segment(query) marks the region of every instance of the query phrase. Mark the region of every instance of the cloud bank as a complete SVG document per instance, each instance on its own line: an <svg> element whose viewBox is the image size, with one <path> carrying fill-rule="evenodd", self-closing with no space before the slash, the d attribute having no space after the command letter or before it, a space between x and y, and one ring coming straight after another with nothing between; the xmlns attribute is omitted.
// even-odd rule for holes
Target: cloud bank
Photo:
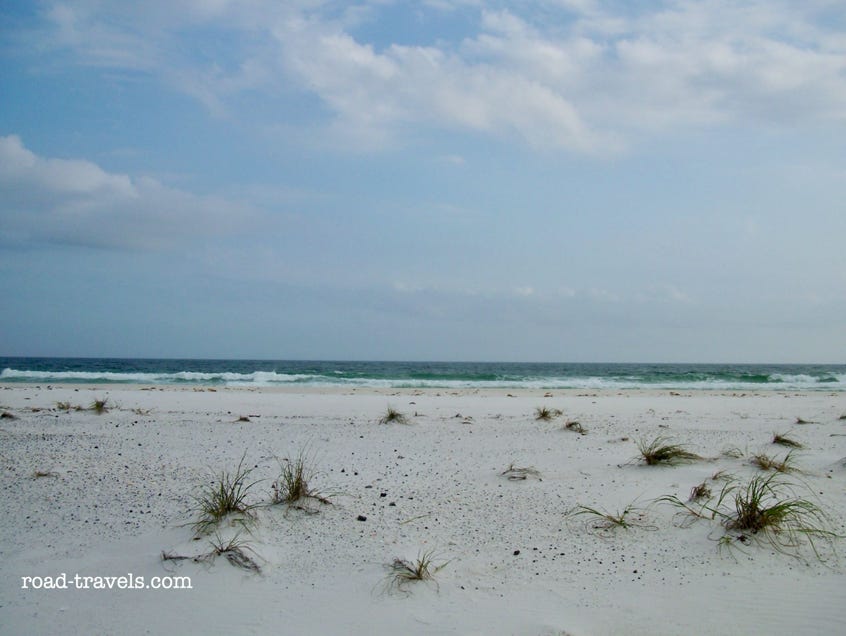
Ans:
<svg viewBox="0 0 846 636"><path fill-rule="evenodd" d="M141 249L160 249L174 247L183 243L237 232L241 223L255 217L255 210L243 204L212 196L201 196L171 188L152 178L109 173L90 161L77 159L43 158L27 149L19 136L0 137L0 185L4 193L0 208L0 240L7 245L29 245L42 243Z"/></svg>
<svg viewBox="0 0 846 636"><path fill-rule="evenodd" d="M398 8L389 0L348 5L317 0L290 2L154 2L139 4L85 1L53 4L46 11L38 37L42 44L78 64L143 71L193 96L217 114L239 117L244 99L271 99L294 89L318 100L324 119L313 125L339 143L363 149L399 144L423 130L460 132L519 142L533 148L558 149L587 154L613 154L645 138L687 128L758 124L795 126L846 120L846 35L841 28L846 17L842 3L820 0L799 3L783 1L674 0L620 7L620 3L583 0L531 3L428 2L412 10L423 34L428 24L461 20L467 29L460 37L410 43L367 38L367 27Z"/></svg>

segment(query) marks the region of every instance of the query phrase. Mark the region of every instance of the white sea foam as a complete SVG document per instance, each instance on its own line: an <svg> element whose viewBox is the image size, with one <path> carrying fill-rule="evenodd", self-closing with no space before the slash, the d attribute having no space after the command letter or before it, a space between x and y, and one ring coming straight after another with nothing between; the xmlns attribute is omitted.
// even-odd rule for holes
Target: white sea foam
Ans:
<svg viewBox="0 0 846 636"><path fill-rule="evenodd" d="M78 383L86 382L152 384L220 384L228 386L269 386L292 385L327 386L351 386L385 388L500 389L566 389L599 390L650 389L664 390L679 389L756 391L761 390L846 390L846 374L831 373L820 375L774 373L763 381L752 382L741 379L707 378L688 380L657 381L633 375L609 376L566 376L508 377L498 380L343 377L337 372L327 375L312 373L278 373L274 371L254 371L249 373L181 371L172 373L90 371L39 371L4 368L0 374L0 380L9 382Z"/></svg>
<svg viewBox="0 0 846 636"><path fill-rule="evenodd" d="M12 381L16 380L33 381L53 381L57 382L66 381L72 382L77 381L97 381L131 383L153 383L161 380L162 375L149 373L121 373L101 371L42 371L20 370L5 368L0 374L0 380Z"/></svg>
<svg viewBox="0 0 846 636"><path fill-rule="evenodd" d="M770 376L772 381L781 383L793 386L798 385L802 386L813 385L818 385L825 386L831 384L842 384L846 383L846 374L839 375L835 374L827 375L821 378L805 374L783 374L775 373Z"/></svg>
<svg viewBox="0 0 846 636"><path fill-rule="evenodd" d="M0 374L0 380L11 381L72 382L97 382L150 384L157 383L214 383L264 385L287 383L307 382L316 376L302 374L281 374L259 371L246 374L227 372L214 373L185 371L174 373L138 373L95 371L41 371L21 370L6 368Z"/></svg>

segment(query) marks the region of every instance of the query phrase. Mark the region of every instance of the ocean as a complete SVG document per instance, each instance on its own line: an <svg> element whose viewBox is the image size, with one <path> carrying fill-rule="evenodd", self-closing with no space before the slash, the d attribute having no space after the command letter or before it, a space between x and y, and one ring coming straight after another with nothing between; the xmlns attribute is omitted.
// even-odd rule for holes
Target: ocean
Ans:
<svg viewBox="0 0 846 636"><path fill-rule="evenodd" d="M625 390L632 389L793 390L846 391L846 365L708 364L558 363L315 361L252 360L60 358L0 358L0 382L29 384L74 383L264 387L285 386L333 386L399 388L472 388L601 389Z"/></svg>

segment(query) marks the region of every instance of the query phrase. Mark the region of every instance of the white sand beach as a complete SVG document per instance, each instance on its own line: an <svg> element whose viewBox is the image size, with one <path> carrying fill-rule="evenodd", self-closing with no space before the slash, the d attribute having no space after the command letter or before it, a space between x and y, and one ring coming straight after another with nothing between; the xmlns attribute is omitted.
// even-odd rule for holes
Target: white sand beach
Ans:
<svg viewBox="0 0 846 636"><path fill-rule="evenodd" d="M773 433L786 433L804 446L791 455L796 471L779 477L795 484L794 493L827 513L827 530L846 536L846 394L821 392L614 392L499 390L252 389L0 385L0 486L4 513L0 518L0 632L7 634L513 634L522 636L628 634L836 634L846 627L846 539L817 540L818 555L806 544L779 552L758 536L728 539L720 520L681 518L674 507L654 500L671 494L686 502L692 487L704 482L716 495L725 484L716 473L734 475L742 485L763 472L750 461L759 452L782 459L790 449L772 443ZM249 502L268 504L283 459L300 456L315 473L309 485L329 497L331 504L309 501L306 510L282 505L257 507L251 524L227 521L195 541L196 497L225 470L234 471L242 457L250 472ZM190 577L191 589L32 589L52 576L122 577ZM664 436L705 458L674 466L643 466L636 442ZM224 558L162 561L162 553L192 557L208 553L216 534L225 541L239 533L261 572L240 569ZM397 558L412 560L431 555L435 580L392 585L387 565ZM597 518L567 514L579 505L616 513L630 506L629 526L603 530ZM107 399L108 412L58 409L57 403L87 408L95 399ZM407 423L379 423L389 406L406 415ZM536 420L537 407L563 411L551 421ZM534 469L523 479L507 479L508 466ZM563 426L576 420L584 435Z"/></svg>

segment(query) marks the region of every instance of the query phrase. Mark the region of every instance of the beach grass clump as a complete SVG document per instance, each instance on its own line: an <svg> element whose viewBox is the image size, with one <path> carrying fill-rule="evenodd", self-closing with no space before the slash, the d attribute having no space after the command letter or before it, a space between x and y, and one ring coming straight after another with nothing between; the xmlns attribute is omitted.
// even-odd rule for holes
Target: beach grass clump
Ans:
<svg viewBox="0 0 846 636"><path fill-rule="evenodd" d="M675 521L680 527L688 527L698 519L709 518L713 518L713 514L708 508L707 504L712 498L712 491L707 480L692 487L686 502L682 501L678 496L674 495L663 496L656 499L654 503L667 503L678 509Z"/></svg>
<svg viewBox="0 0 846 636"><path fill-rule="evenodd" d="M702 482L692 487L688 499L689 502L693 502L712 498L712 491L706 480Z"/></svg>
<svg viewBox="0 0 846 636"><path fill-rule="evenodd" d="M772 444L780 445L787 447L800 449L804 447L804 445L791 437L786 433L773 433Z"/></svg>
<svg viewBox="0 0 846 636"><path fill-rule="evenodd" d="M833 553L835 540L842 537L833 531L830 516L823 508L809 499L796 494L796 487L778 472L765 476L756 476L744 485L735 479L727 482L716 496L697 506L683 502L676 496L663 496L656 501L670 504L678 508L686 526L700 519L718 521L726 533L719 539L719 548L732 546L736 542L745 544L753 540L766 544L778 551L798 557L803 546L808 544L818 559L824 559L820 547L825 544Z"/></svg>
<svg viewBox="0 0 846 636"><path fill-rule="evenodd" d="M210 551L193 557L182 555L172 552L161 551L161 561L181 561L189 559L197 563L213 563L218 556L224 556L230 564L241 569L260 574L261 569L254 556L259 557L248 543L240 539L240 532L228 540L222 539L220 535L216 533L214 539L208 541L211 547Z"/></svg>
<svg viewBox="0 0 846 636"><path fill-rule="evenodd" d="M312 499L324 504L331 504L330 498L312 487L310 483L315 474L309 466L305 455L302 451L294 460L286 459L280 460L280 475L272 484L272 504L296 505L307 500Z"/></svg>
<svg viewBox="0 0 846 636"><path fill-rule="evenodd" d="M204 534L230 515L236 515L238 523L245 524L253 520L256 504L248 503L249 490L259 482L250 480L251 469L244 466L245 455L243 455L234 472L222 471L217 479L203 489L200 495L195 498L198 517L197 521L193 524L193 529L199 534Z"/></svg>
<svg viewBox="0 0 846 636"><path fill-rule="evenodd" d="M656 465L675 465L681 463L694 461L702 459L702 457L685 449L682 445L674 444L670 444L668 438L660 436L648 442L644 439L640 440L637 445L641 455L641 461L646 464L651 466Z"/></svg>
<svg viewBox="0 0 846 636"><path fill-rule="evenodd" d="M79 405L75 405L68 401L57 401L56 404L56 408L57 410L69 412L70 411L85 411L85 408ZM92 407L93 410L93 404Z"/></svg>
<svg viewBox="0 0 846 636"><path fill-rule="evenodd" d="M435 556L433 550L418 554L417 558L413 560L408 560L396 557L387 567L389 571L388 582L389 589L404 591L407 585L418 582L435 581L435 575L446 566L448 561L435 566L434 560Z"/></svg>
<svg viewBox="0 0 846 636"><path fill-rule="evenodd" d="M261 568L251 554L257 556L255 552L246 541L241 540L239 534L237 534L227 541L222 539L217 534L214 540L210 542L212 549L209 555L212 560L219 556L225 557L230 564L241 569L256 573L261 573Z"/></svg>
<svg viewBox="0 0 846 636"><path fill-rule="evenodd" d="M518 467L512 462L500 475L505 477L511 481L520 481L527 480L530 476L540 479L541 473L535 468L530 466L528 467Z"/></svg>
<svg viewBox="0 0 846 636"><path fill-rule="evenodd" d="M696 496L699 486L694 486L687 501L684 501L675 495L665 495L654 500L654 503L663 503L668 504L677 509L674 519L675 524L680 527L686 528L690 526L700 519L708 519L713 520L717 514L709 505L711 498L710 489L708 489L708 494L704 494L700 497Z"/></svg>
<svg viewBox="0 0 846 636"><path fill-rule="evenodd" d="M569 421L564 424L563 429L566 430L575 432L581 435L587 435L587 430L580 422L576 421Z"/></svg>
<svg viewBox="0 0 846 636"><path fill-rule="evenodd" d="M566 514L571 517L586 516L585 527L590 531L606 532L621 529L627 530L635 527L653 530L658 529L645 521L645 511L632 502L620 511L612 513L604 509L590 507L580 504Z"/></svg>
<svg viewBox="0 0 846 636"><path fill-rule="evenodd" d="M563 415L563 411L559 409L552 409L546 406L542 406L540 407L536 407L535 412L535 420L550 421L557 417Z"/></svg>
<svg viewBox="0 0 846 636"><path fill-rule="evenodd" d="M389 406L385 414L379 420L379 424L388 424L390 423L405 424L409 423L407 417L401 412L390 406Z"/></svg>
<svg viewBox="0 0 846 636"><path fill-rule="evenodd" d="M109 411L109 402L108 398L103 398L101 399L95 399L89 407L89 410L94 411L97 415L101 415Z"/></svg>
<svg viewBox="0 0 846 636"><path fill-rule="evenodd" d="M549 421L553 419L552 410L547 407L543 406L544 407L537 407L535 411L535 419L538 420Z"/></svg>
<svg viewBox="0 0 846 636"><path fill-rule="evenodd" d="M796 496L792 485L774 474L766 477L760 476L752 478L745 487L727 486L719 499L722 503L727 497L733 505L727 513L719 512L723 525L730 532L748 533L772 546L779 551L793 552L807 540L815 554L820 557L817 542L822 541L831 546L838 535L832 531L829 515L819 506L808 499Z"/></svg>
<svg viewBox="0 0 846 636"><path fill-rule="evenodd" d="M798 472L799 469L795 466L795 460L793 456L794 450L790 450L784 457L780 459L763 453L758 453L751 458L751 463L762 470L783 473Z"/></svg>

